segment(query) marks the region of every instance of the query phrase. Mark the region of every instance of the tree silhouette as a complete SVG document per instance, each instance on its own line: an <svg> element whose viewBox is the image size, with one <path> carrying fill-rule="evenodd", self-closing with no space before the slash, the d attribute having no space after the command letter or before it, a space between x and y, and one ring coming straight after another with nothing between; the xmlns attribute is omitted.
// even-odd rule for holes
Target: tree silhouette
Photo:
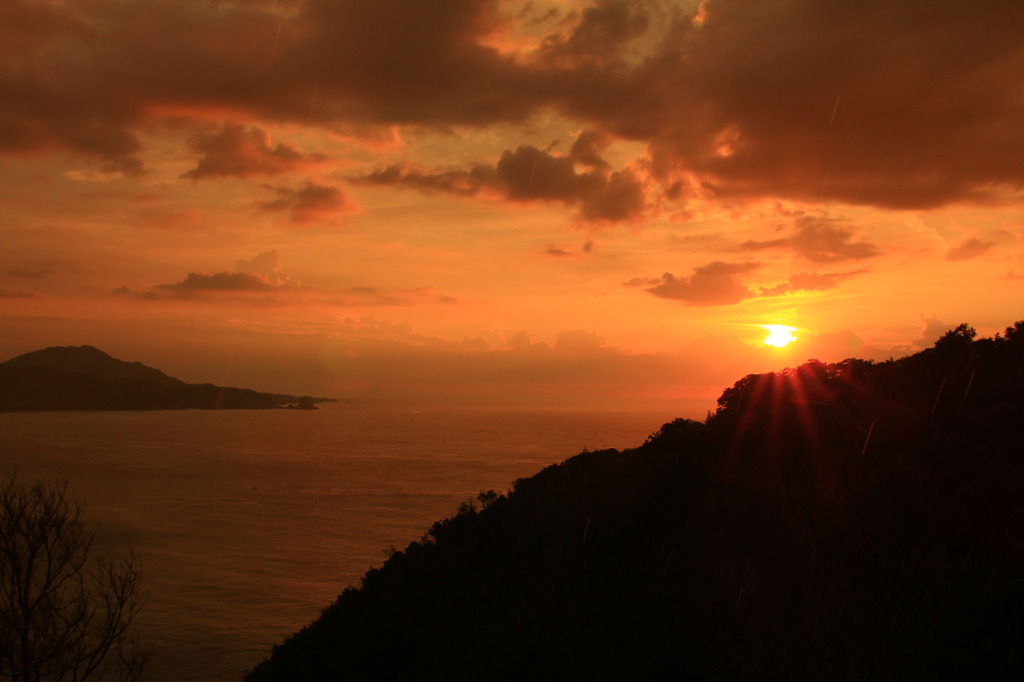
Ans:
<svg viewBox="0 0 1024 682"><path fill-rule="evenodd" d="M136 593L140 572L135 559L118 562L90 561L90 554L94 533L87 531L82 520L83 503L69 496L66 483L48 484L39 481L27 486L14 476L0 482L0 681L23 682L109 680L138 680L149 657L130 628L140 606Z"/></svg>

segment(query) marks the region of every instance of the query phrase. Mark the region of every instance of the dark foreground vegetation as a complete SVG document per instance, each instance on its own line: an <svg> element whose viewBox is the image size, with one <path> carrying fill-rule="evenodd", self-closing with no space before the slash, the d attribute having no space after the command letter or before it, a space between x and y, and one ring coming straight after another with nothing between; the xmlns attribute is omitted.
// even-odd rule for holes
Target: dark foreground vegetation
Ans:
<svg viewBox="0 0 1024 682"><path fill-rule="evenodd" d="M304 409L316 409L312 403L334 401L326 398L314 398L258 392L253 390L204 384L190 384L140 363L119 360L91 346L49 347L19 356L0 364L0 411L85 410L246 409L265 409L288 406Z"/></svg>
<svg viewBox="0 0 1024 682"><path fill-rule="evenodd" d="M310 625L290 638L248 676L249 682L315 680L849 680L1024 680L1024 321L993 339L975 339L974 330L964 324L918 355L879 364L855 359L833 364L811 361L795 369L745 377L723 393L717 411L703 423L676 419L634 450L586 452L517 482L507 496L487 493L364 576L360 589L348 589Z"/></svg>

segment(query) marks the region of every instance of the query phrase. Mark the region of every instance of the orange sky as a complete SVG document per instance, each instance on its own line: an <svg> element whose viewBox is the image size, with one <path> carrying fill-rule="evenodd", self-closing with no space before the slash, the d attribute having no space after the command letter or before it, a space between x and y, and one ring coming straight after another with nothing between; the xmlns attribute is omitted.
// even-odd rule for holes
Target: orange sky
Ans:
<svg viewBox="0 0 1024 682"><path fill-rule="evenodd" d="M1007 2L768 0L521 2L493 0L6 0L0 11L0 360L48 345L93 344L118 357L156 366L179 378L342 398L405 398L561 407L666 408L701 417L724 387L747 373L818 359L896 357L921 348L961 321L989 336L1024 316L1024 162L1024 3ZM798 341L780 350L764 345L767 323L794 326Z"/></svg>

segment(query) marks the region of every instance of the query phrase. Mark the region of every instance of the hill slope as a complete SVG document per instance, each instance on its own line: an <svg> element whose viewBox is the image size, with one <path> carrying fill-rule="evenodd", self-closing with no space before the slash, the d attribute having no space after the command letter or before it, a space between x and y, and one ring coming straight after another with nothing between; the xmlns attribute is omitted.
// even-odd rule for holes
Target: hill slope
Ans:
<svg viewBox="0 0 1024 682"><path fill-rule="evenodd" d="M141 363L118 360L91 346L51 347L19 356L0 364L0 411L57 410L142 410L165 409L265 409L300 402L300 398L289 395L263 393L247 389L215 386L211 384L189 384ZM329 399L315 398L312 402L321 402Z"/></svg>
<svg viewBox="0 0 1024 682"><path fill-rule="evenodd" d="M807 363L799 368L744 378L722 394L717 412L703 423L677 419L631 451L586 452L517 482L506 497L488 492L364 577L361 588L346 590L319 618L280 646L246 678L251 682L281 680L850 679L1024 679L1024 418L1024 322L1000 337L978 340L965 324L916 356L888 362Z"/></svg>

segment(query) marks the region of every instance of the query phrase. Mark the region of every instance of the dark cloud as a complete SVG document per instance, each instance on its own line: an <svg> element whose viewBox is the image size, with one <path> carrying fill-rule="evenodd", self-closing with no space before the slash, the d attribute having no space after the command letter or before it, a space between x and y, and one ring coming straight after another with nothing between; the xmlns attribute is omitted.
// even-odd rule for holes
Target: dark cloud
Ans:
<svg viewBox="0 0 1024 682"><path fill-rule="evenodd" d="M283 187L275 188L278 199L257 203L264 210L274 212L288 212L292 223L306 223L325 219L335 215L352 212L356 207L341 189L333 186L319 184L308 180L299 190Z"/></svg>
<svg viewBox="0 0 1024 682"><path fill-rule="evenodd" d="M588 130L582 132L573 143L570 152L570 158L581 164L595 168L608 168L609 164L602 158L601 154L612 142L611 137L601 131Z"/></svg>
<svg viewBox="0 0 1024 682"><path fill-rule="evenodd" d="M852 231L831 225L828 220L806 217L797 218L797 227L795 233L790 237L764 241L751 240L743 243L740 247L745 250L759 250L777 248L791 249L812 262L817 263L831 263L845 260L870 258L879 254L877 248L869 242L856 242L852 240Z"/></svg>
<svg viewBox="0 0 1024 682"><path fill-rule="evenodd" d="M562 248L551 245L543 252L546 255L557 257L574 257L574 254Z"/></svg>
<svg viewBox="0 0 1024 682"><path fill-rule="evenodd" d="M643 185L629 169L613 172L607 179L602 176L599 185L584 195L581 204L580 215L584 220L613 222L628 221L641 215L644 208L644 196Z"/></svg>
<svg viewBox="0 0 1024 682"><path fill-rule="evenodd" d="M675 196L687 189L721 197L773 196L924 209L956 201L1000 201L1024 185L1024 104L1019 91L1024 61L1024 4L1005 0L837 3L832 0L704 0L699 20L688 15L697 3L600 0L574 14L556 7L552 20L532 23L546 8L488 0L436 0L427 4L395 0L309 0L301 3L110 0L52 3L7 0L0 10L0 151L22 153L58 147L101 159L110 170L135 174L141 170L139 129L174 115L231 111L250 118L321 126L334 130L405 124L445 127L524 121L545 110L578 120L585 127L649 144L653 172ZM505 169L510 196L559 200L583 181L567 173L564 163L529 154L509 159ZM501 34L528 26L545 26L548 33L531 47L499 48ZM540 189L521 185L523 159L552 174ZM575 160L594 169L601 157L581 141ZM591 208L592 215L617 215L605 208Z"/></svg>
<svg viewBox="0 0 1024 682"><path fill-rule="evenodd" d="M540 200L557 201L569 204L578 202L584 194L595 189L600 177L594 171L577 175L572 159L568 157L555 156L545 151L525 144L514 151L505 150L496 164L496 183L500 185L509 199L520 201Z"/></svg>
<svg viewBox="0 0 1024 682"><path fill-rule="evenodd" d="M1024 5L993 0L970 5L947 0L921 5L870 0L852 5L819 0L783 1L710 0L704 4L706 20L675 47L678 62L660 61L662 72L648 78L658 84L674 72L679 88L650 103L661 119L652 136L653 154L664 169L679 165L699 174L706 188L724 196L778 195L813 200L823 198L901 208L923 208L954 201L998 198L1006 187L1020 187L1024 170L1012 166L1024 145L1024 133L1011 122L1020 118L1023 102L1014 94L1024 55L1018 29L1024 19Z"/></svg>
<svg viewBox="0 0 1024 682"><path fill-rule="evenodd" d="M397 165L352 179L356 183L410 187L427 194L440 192L469 197L485 189L496 192L508 200L519 202L546 201L579 207L579 218L592 222L619 222L632 220L642 215L645 205L643 184L629 168L611 172L599 153L608 143L607 136L585 130L574 143L569 155L563 157L527 144L504 152L494 166L477 165L470 170L444 170L431 173ZM591 168L582 172L577 172L576 163Z"/></svg>
<svg viewBox="0 0 1024 682"><path fill-rule="evenodd" d="M557 68L577 68L599 64L607 68L621 65L621 54L631 41L643 36L650 24L650 17L643 3L620 1L601 1L581 12L578 21L566 35L553 34L548 36L541 47L538 60Z"/></svg>
<svg viewBox="0 0 1024 682"><path fill-rule="evenodd" d="M523 120L535 110L536 94L523 93L539 88L529 73L481 42L501 25L498 0L444 0L424 4L393 0L366 3L359 0L309 0L290 24L281 64L293 75L312 86L318 82L320 95L311 116L315 120L355 119L372 122L449 124L454 123L482 124L500 120ZM308 116L308 96L300 113Z"/></svg>
<svg viewBox="0 0 1024 682"><path fill-rule="evenodd" d="M183 174L183 178L199 179L222 177L249 177L254 175L275 174L293 170L307 163L323 159L320 157L310 157L303 154L296 148L282 143L272 146L269 134L257 127L246 129L244 125L228 122L220 129L197 134L190 141L192 148L203 155L196 168Z"/></svg>
<svg viewBox="0 0 1024 682"><path fill-rule="evenodd" d="M267 277L253 273L225 271L211 274L190 273L180 282L156 285L150 289L137 293L123 288L114 292L120 294L135 294L144 299L194 299L210 296L229 295L271 294L300 291L300 287L289 284L273 284Z"/></svg>
<svg viewBox="0 0 1024 682"><path fill-rule="evenodd" d="M946 258L952 261L959 261L972 259L985 253L995 246L995 242L988 241L984 242L975 237L970 237L948 251Z"/></svg>
<svg viewBox="0 0 1024 682"><path fill-rule="evenodd" d="M169 299L195 299L209 297L251 297L255 295L262 295L259 300L266 301L271 299L267 295L283 294L309 291L282 271L278 251L259 252L254 258L238 260L235 270L218 272L211 274L191 272L180 282L158 284L141 291L136 291L123 286L112 291L113 295L130 295L152 300Z"/></svg>
<svg viewBox="0 0 1024 682"><path fill-rule="evenodd" d="M430 173L405 165L396 164L363 176L350 179L357 184L376 185L391 185L408 187L429 194L439 193L463 196L471 196L477 194L483 188L494 184L494 169L480 165L468 171L460 170L447 170Z"/></svg>
<svg viewBox="0 0 1024 682"><path fill-rule="evenodd" d="M732 305L756 295L740 281L739 276L759 268L761 264L753 262L737 263L714 262L695 268L691 277L678 277L670 273L665 273L659 278L637 278L626 282L625 286L643 288L652 295L663 298L682 301L690 305L705 306Z"/></svg>

